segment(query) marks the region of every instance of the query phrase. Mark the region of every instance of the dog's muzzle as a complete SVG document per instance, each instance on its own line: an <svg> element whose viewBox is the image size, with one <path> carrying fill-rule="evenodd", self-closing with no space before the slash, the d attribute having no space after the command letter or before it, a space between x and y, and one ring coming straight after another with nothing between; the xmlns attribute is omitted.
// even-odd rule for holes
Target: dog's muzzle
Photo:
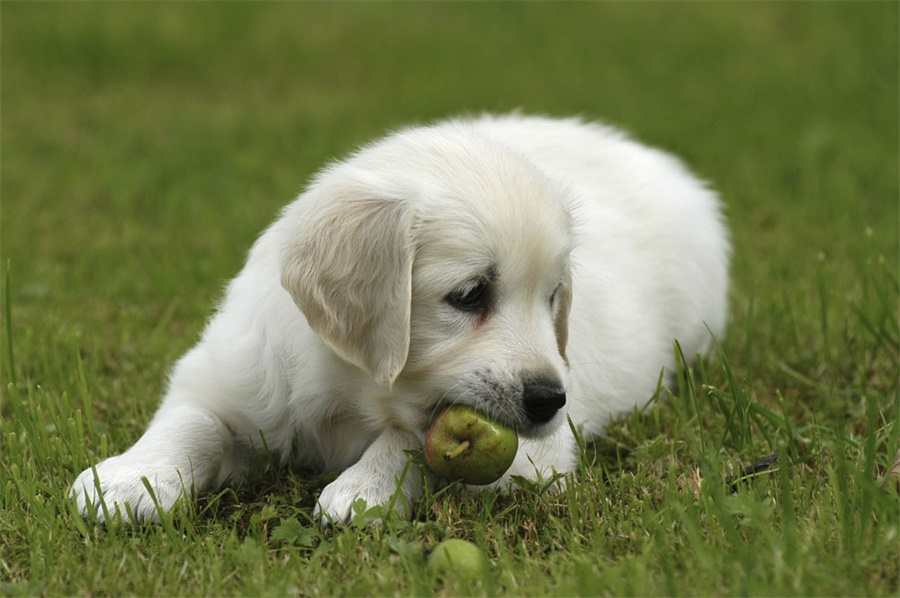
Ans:
<svg viewBox="0 0 900 598"><path fill-rule="evenodd" d="M554 416L566 403L566 391L558 381L543 379L536 379L524 382L523 397L524 410L529 420L536 424L543 424L549 422Z"/></svg>

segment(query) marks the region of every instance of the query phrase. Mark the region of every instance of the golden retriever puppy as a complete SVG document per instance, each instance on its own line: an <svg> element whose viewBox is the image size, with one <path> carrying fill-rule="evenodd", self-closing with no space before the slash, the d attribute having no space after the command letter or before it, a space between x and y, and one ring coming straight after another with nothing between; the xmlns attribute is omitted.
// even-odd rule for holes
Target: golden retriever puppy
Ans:
<svg viewBox="0 0 900 598"><path fill-rule="evenodd" d="M124 514L127 502L136 521L154 520L159 515L141 479L147 478L162 508L169 508L183 495L242 480L261 455L272 454L284 464L342 472L318 497L317 517L338 523L349 521L355 500L386 505L399 489L406 498L396 505L413 504L431 474L403 476L410 449L421 449L428 424L444 406L463 402L516 429L523 438L513 466L495 486L507 486L512 475L538 479L574 469L579 455L567 417L587 436L599 434L611 416L644 403L654 394L661 371L673 368L673 338L689 357L704 352L725 327L729 247L717 196L673 157L635 142L610 127L580 121L509 115L460 119L399 131L324 169L257 241L197 345L176 364L163 402L145 433L132 448L81 473L70 491L83 514L103 517L100 501Z"/></svg>

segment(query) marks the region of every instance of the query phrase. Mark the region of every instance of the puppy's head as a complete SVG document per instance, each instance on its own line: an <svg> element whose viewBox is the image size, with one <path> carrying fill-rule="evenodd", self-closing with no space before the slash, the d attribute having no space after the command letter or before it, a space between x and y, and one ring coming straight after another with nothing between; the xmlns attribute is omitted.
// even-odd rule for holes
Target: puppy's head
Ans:
<svg viewBox="0 0 900 598"><path fill-rule="evenodd" d="M288 222L281 279L312 327L339 356L370 374L385 390L366 407L371 417L422 431L440 406L465 402L526 434L540 434L561 421L565 397L567 319L571 297L569 254L572 246L571 224L564 191L535 169L526 159L464 124L405 131L365 149L346 162L327 169L301 198L289 207L282 221Z"/></svg>

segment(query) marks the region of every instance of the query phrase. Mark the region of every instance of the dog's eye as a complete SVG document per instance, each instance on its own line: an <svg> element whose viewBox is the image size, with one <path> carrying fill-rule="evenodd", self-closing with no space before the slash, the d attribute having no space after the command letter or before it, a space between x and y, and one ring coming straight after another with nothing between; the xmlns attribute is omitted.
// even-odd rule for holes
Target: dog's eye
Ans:
<svg viewBox="0 0 900 598"><path fill-rule="evenodd" d="M445 299L451 306L462 311L476 313L482 313L488 310L490 299L490 286L488 282L484 280L473 280L448 295Z"/></svg>

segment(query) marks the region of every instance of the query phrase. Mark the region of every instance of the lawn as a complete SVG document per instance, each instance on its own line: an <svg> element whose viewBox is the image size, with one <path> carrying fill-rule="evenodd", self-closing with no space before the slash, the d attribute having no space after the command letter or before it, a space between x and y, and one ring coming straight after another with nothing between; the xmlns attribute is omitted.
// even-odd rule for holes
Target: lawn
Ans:
<svg viewBox="0 0 900 598"><path fill-rule="evenodd" d="M763 3L1 3L0 8L0 171L2 291L0 367L0 595L897 595L900 586L900 308L900 5L893 2ZM238 488L200 497L156 526L95 528L74 515L65 490L83 468L134 443L156 409L169 366L194 343L225 282L238 271L253 240L322 164L392 127L457 113L514 110L600 118L679 155L723 194L734 242L731 325L715 356L679 372L679 383L610 424L608 438L586 446L574 484L557 496L525 484L511 495L466 496L453 486L424 498L412 523L389 518L378 526L322 530L309 517L316 495L333 475L269 470ZM424 567L426 554L443 538L473 539L491 561L486 575L439 577ZM775 463L743 477L744 469L776 452Z"/></svg>

